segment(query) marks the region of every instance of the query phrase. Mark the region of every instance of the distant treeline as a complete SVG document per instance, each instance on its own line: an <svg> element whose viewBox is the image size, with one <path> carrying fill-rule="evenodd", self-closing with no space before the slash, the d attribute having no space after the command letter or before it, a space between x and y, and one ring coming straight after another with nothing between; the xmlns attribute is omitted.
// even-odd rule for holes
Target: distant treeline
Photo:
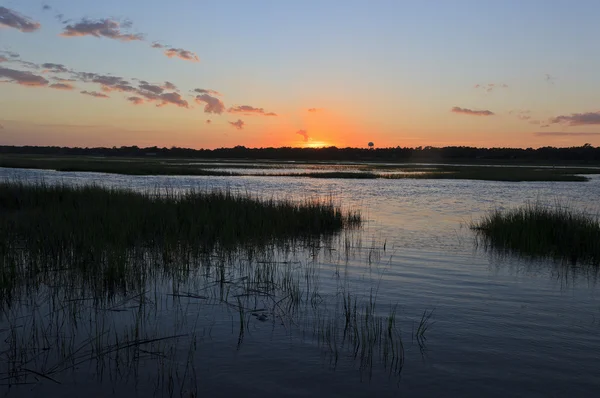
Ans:
<svg viewBox="0 0 600 398"><path fill-rule="evenodd" d="M0 154L20 154L58 156L144 157L183 158L271 160L324 161L372 161L413 162L455 162L542 163L600 163L600 148L587 144L577 147L544 147L536 149L530 148L481 148L461 146L439 147L418 147L414 148L402 147L379 148L375 149L326 147L327 148L296 148L292 147L268 148L249 148L242 146L214 149L194 149L174 147L170 148L126 146L107 148L101 147L91 148L44 146L0 146Z"/></svg>

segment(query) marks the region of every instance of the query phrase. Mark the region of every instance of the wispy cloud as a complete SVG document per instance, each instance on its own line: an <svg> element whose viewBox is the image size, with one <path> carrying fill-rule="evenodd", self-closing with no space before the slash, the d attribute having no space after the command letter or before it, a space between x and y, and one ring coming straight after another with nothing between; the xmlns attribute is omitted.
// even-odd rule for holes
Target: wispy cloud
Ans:
<svg viewBox="0 0 600 398"><path fill-rule="evenodd" d="M66 26L61 34L64 37L78 37L85 36L104 37L125 42L132 41L140 41L144 39L144 34L135 34L122 32L122 24L117 21L109 19L94 20L84 19L79 22L72 24ZM128 27L131 25L127 23L124 27Z"/></svg>
<svg viewBox="0 0 600 398"><path fill-rule="evenodd" d="M9 59L5 57L0 55L0 63L5 62L9 61L7 60Z"/></svg>
<svg viewBox="0 0 600 398"><path fill-rule="evenodd" d="M212 120L208 119L204 122L207 124L211 124L212 122Z"/></svg>
<svg viewBox="0 0 600 398"><path fill-rule="evenodd" d="M490 83L486 84L477 84L473 87L476 89L483 90L487 92L491 92L499 88L506 88L510 87L508 85L503 83L499 84L495 83Z"/></svg>
<svg viewBox="0 0 600 398"><path fill-rule="evenodd" d="M25 86L34 87L38 87L47 86L50 82L43 77L27 71L22 71L6 68L0 67L0 77L5 78L14 83Z"/></svg>
<svg viewBox="0 0 600 398"><path fill-rule="evenodd" d="M167 57L171 58L175 57L179 58L183 60L194 62L199 62L200 60L197 54L188 50L187 50L180 48L176 48L170 47L165 50L164 53Z"/></svg>
<svg viewBox="0 0 600 398"><path fill-rule="evenodd" d="M531 119L531 111L529 110L512 110L508 112L510 113L508 114L514 115L520 120L526 121Z"/></svg>
<svg viewBox="0 0 600 398"><path fill-rule="evenodd" d="M491 116L495 114L492 111L488 110L472 110L467 108L463 108L455 106L450 111L454 113L463 114L477 116Z"/></svg>
<svg viewBox="0 0 600 398"><path fill-rule="evenodd" d="M545 75L544 79L547 84L554 85L555 83L556 77L553 76L549 74L545 74Z"/></svg>
<svg viewBox="0 0 600 398"><path fill-rule="evenodd" d="M44 4L42 8L43 11L49 11L53 8L50 5L46 4Z"/></svg>
<svg viewBox="0 0 600 398"><path fill-rule="evenodd" d="M153 42L151 45L152 48L156 48L161 49L166 47L166 46L157 42Z"/></svg>
<svg viewBox="0 0 600 398"><path fill-rule="evenodd" d="M570 115L563 115L555 117L549 120L549 124L562 124L570 126L593 125L600 124L600 111L598 112L574 113Z"/></svg>
<svg viewBox="0 0 600 398"><path fill-rule="evenodd" d="M272 112L267 112L262 108L257 108L247 105L241 105L243 106L238 106L229 108L228 112L231 113L242 113L248 115L257 114L255 115L272 116L276 116L278 115Z"/></svg>
<svg viewBox="0 0 600 398"><path fill-rule="evenodd" d="M236 129L240 130L244 128L245 124L245 122L240 119L239 119L235 122L229 122L229 124L230 124L236 128Z"/></svg>
<svg viewBox="0 0 600 398"><path fill-rule="evenodd" d="M74 90L75 88L74 86L68 83L54 83L49 86L50 88L62 90L68 90L66 91Z"/></svg>
<svg viewBox="0 0 600 398"><path fill-rule="evenodd" d="M9 57L12 58L19 58L20 56L20 54L12 51L4 50L0 50L0 54L4 54Z"/></svg>
<svg viewBox="0 0 600 398"><path fill-rule="evenodd" d="M317 112L321 109L315 108L310 108L308 109L307 110L307 111L312 113Z"/></svg>
<svg viewBox="0 0 600 398"><path fill-rule="evenodd" d="M600 135L600 132L535 132L534 135L539 136L596 136Z"/></svg>
<svg viewBox="0 0 600 398"><path fill-rule="evenodd" d="M41 27L41 24L32 20L29 18L20 14L13 10L0 6L0 27L3 26L13 28L18 30L22 32L33 32L37 30Z"/></svg>
<svg viewBox="0 0 600 398"><path fill-rule="evenodd" d="M219 99L211 96L207 94L204 94L195 96L195 101L199 104L205 104L204 111L206 113L222 114L225 109L224 103Z"/></svg>
<svg viewBox="0 0 600 398"><path fill-rule="evenodd" d="M46 71L54 73L68 73L69 71L65 66L61 64L49 63L44 63L40 66L46 70Z"/></svg>
<svg viewBox="0 0 600 398"><path fill-rule="evenodd" d="M85 90L80 92L82 94L98 98L110 98L109 96L103 93L98 92L94 91L87 91Z"/></svg>
<svg viewBox="0 0 600 398"><path fill-rule="evenodd" d="M144 103L144 101L142 98L134 96L126 98L128 101L135 105L140 105Z"/></svg>
<svg viewBox="0 0 600 398"><path fill-rule="evenodd" d="M304 142L308 142L309 138L310 138L306 130L300 130L295 133L303 137Z"/></svg>
<svg viewBox="0 0 600 398"><path fill-rule="evenodd" d="M197 88L192 91L194 92L202 94L216 95L220 97L221 93L215 90L207 89Z"/></svg>

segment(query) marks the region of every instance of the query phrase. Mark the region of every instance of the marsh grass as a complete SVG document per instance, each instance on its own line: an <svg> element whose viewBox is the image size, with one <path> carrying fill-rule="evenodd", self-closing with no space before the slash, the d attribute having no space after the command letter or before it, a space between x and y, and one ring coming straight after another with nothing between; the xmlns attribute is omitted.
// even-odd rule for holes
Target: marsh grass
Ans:
<svg viewBox="0 0 600 398"><path fill-rule="evenodd" d="M478 237L482 239L485 247L489 247L500 252L510 252L536 258L554 258L574 264L583 264L600 265L600 221L597 215L593 215L567 207L559 203L551 207L535 202L511 210L496 210L483 217L480 221L472 223L470 227L477 232Z"/></svg>
<svg viewBox="0 0 600 398"><path fill-rule="evenodd" d="M221 335L229 318L234 349L243 350L245 342L268 329L287 336L310 334L332 358L357 361L362 374L371 372L378 363L399 377L404 363L404 345L395 306L385 307L376 305L377 292L361 296L347 287L342 269L350 259L363 263L368 274L375 271L385 251L374 242L364 246L361 237L361 217L358 211L343 211L330 197L323 200L308 199L298 202L258 198L226 191L156 191L140 193L89 186L75 187L7 182L0 186L0 384L12 387L60 386L92 377L112 386L148 385L160 396L198 396L199 365L205 360L197 350L212 350L210 341L215 333ZM323 262L331 263L340 262L326 293L322 291Z"/></svg>
<svg viewBox="0 0 600 398"><path fill-rule="evenodd" d="M48 169L66 172L100 172L130 175L179 175L202 176L261 176L284 177L339 179L455 179L516 182L525 181L566 181L581 182L589 180L582 174L599 174L600 168L572 167L499 166L434 164L426 166L408 163L388 164L383 165L372 163L338 164L334 162L326 163L284 163L257 161L252 164L240 164L225 161L220 164L207 161L202 162L194 161L184 162L180 159L154 159L136 158L124 159L86 157L5 156L0 156L0 167L18 168ZM324 171L306 172L276 172L277 168L299 167ZM267 173L252 172L252 168L269 168L275 171ZM226 171L221 168L238 169L240 171Z"/></svg>

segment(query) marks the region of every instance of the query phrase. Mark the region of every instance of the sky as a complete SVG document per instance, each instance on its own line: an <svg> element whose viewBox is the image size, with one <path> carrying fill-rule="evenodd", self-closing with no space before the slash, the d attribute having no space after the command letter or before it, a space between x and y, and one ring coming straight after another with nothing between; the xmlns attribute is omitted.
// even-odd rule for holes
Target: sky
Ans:
<svg viewBox="0 0 600 398"><path fill-rule="evenodd" d="M445 146L524 147L600 145L600 23L600 2L593 0L472 0L271 1L131 0L0 0L0 145L118 146L127 145L192 148L318 146L387 147Z"/></svg>

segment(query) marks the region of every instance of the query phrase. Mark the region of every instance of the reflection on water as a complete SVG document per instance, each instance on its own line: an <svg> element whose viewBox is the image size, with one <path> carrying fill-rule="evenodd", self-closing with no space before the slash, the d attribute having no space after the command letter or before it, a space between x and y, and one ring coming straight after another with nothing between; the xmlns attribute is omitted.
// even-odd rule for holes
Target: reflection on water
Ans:
<svg viewBox="0 0 600 398"><path fill-rule="evenodd" d="M245 295L249 286L230 284L230 305L214 305L225 292L218 284L202 292L206 282L220 280L213 274L200 274L173 289L172 279L161 280L158 297L143 296L152 303L139 312L140 296L123 298L77 321L76 326L62 319L53 320L52 329L34 336L39 347L64 343L76 351L83 341L71 341L62 325L76 327L79 339L110 338L104 347L135 335L137 318L147 319L142 335L147 339L175 336L183 329L194 330L193 337L151 342L114 362L116 352L110 352L104 365L66 365L73 377L53 381L29 372L29 380L39 379L35 385L8 391L13 396L79 396L103 390L103 394L150 396L156 391L196 391L207 396L383 396L597 396L600 390L597 368L600 349L600 304L595 274L553 263L498 256L475 247L473 235L464 224L495 208L507 208L538 200L552 206L556 200L597 214L600 182L597 176L587 183L554 182L514 183L454 180L334 180L256 177L119 176L96 173L60 173L48 171L0 169L0 176L76 184L91 183L148 190L166 186L175 189L225 187L271 197L298 197L332 194L349 208L361 208L368 222L362 233L353 238L352 251L346 258L343 238L315 254L302 249L276 261L288 261L290 268L278 266L282 281L288 268L288 280L301 280L303 293L318 285L318 296L308 293L304 316L299 308L293 317L276 317L279 310L270 296ZM353 343L343 340L345 318L331 318L332 313L344 313L343 291L360 297L362 316L372 294L376 294L376 314L384 320L394 313L404 347L402 372L390 374L391 343L387 344L388 362L383 361L385 342L374 357L373 366L365 373ZM32 317L8 326L0 322L0 333L3 339L13 336L29 341ZM424 311L434 309L424 348L413 337ZM238 297L249 311L242 314L245 325L242 344L240 338ZM51 369L57 362L43 364L43 355L33 360L38 369ZM48 314L46 302L30 312L41 318ZM59 331L64 341L43 342L53 331ZM137 378L128 373L130 361L139 361ZM97 308L82 295L74 302L91 309ZM259 318L264 307L269 309L266 320ZM96 378L98 368L103 376L100 385ZM319 313L311 305L325 305ZM28 303L25 291L21 302Z"/></svg>

